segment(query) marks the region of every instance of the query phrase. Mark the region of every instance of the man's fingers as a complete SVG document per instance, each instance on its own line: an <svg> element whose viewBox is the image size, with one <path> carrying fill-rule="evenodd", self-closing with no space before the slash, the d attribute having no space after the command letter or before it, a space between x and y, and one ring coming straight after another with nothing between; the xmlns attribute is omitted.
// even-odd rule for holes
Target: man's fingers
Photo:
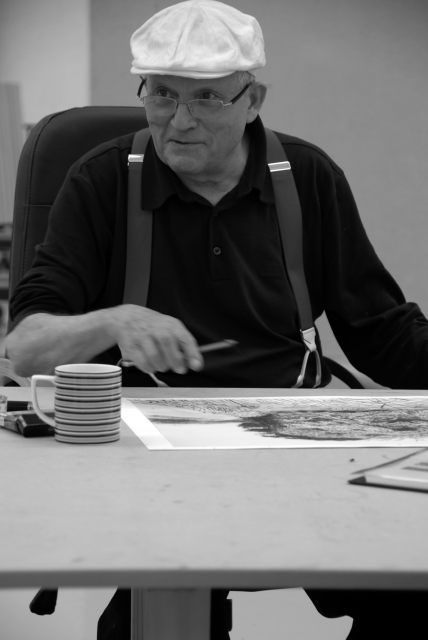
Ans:
<svg viewBox="0 0 428 640"><path fill-rule="evenodd" d="M154 339L147 337L137 348L133 349L131 358L137 367L141 370L147 373L163 372L171 370L178 374L185 374L189 368L197 371L203 368L203 359L199 352L196 342L192 337L190 341L186 338L179 339L175 336L163 336L163 338L158 337ZM124 351L124 359L127 359L128 350Z"/></svg>
<svg viewBox="0 0 428 640"><path fill-rule="evenodd" d="M161 372L169 369L168 363L163 352L159 347L158 342L148 335L142 342L141 346L145 357L146 365L146 372L153 373L157 371Z"/></svg>
<svg viewBox="0 0 428 640"><path fill-rule="evenodd" d="M192 335L189 333L185 338L180 341L180 346L183 353L185 359L189 368L195 371L198 371L202 369L204 364L203 357L200 352L196 341Z"/></svg>
<svg viewBox="0 0 428 640"><path fill-rule="evenodd" d="M180 347L180 343L175 336L164 336L163 339L158 338L146 337L139 345L132 348L123 348L122 353L125 360L130 359L138 368L146 373L164 372L170 370L182 375L187 372L187 361L184 353Z"/></svg>
<svg viewBox="0 0 428 640"><path fill-rule="evenodd" d="M203 368L203 359L199 351L196 341L180 320L163 315L148 309L137 307L133 305L124 305L121 312L125 315L122 335L124 339L122 353L125 360L130 359L141 370L147 373L162 372L170 370L180 374L186 373L189 368L197 371Z"/></svg>
<svg viewBox="0 0 428 640"><path fill-rule="evenodd" d="M149 344L150 340L146 339L145 341L138 344L131 344L119 345L123 359L132 362L132 364L145 373L152 373L156 371L160 371L159 365L159 361L157 361L156 356L157 351L154 346Z"/></svg>
<svg viewBox="0 0 428 640"><path fill-rule="evenodd" d="M167 368L179 374L185 374L188 368L197 371L203 368L203 359L199 351L198 346L194 338L181 322L177 321L176 325L173 332L161 335L157 335L155 339L160 352L162 353L164 362L167 364Z"/></svg>
<svg viewBox="0 0 428 640"><path fill-rule="evenodd" d="M180 339L175 335L168 335L166 336L157 338L157 345L167 365L167 369L170 369L176 373L183 374L187 372L187 363L180 345Z"/></svg>

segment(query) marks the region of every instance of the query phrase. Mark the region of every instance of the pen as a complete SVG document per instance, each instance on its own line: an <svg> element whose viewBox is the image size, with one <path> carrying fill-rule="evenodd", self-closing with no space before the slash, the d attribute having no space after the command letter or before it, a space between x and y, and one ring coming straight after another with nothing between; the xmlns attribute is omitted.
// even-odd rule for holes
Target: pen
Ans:
<svg viewBox="0 0 428 640"><path fill-rule="evenodd" d="M205 353L213 351L232 347L238 344L237 340L228 339L220 341L203 345L199 349L200 353ZM117 366L129 367L134 366L134 363L130 360L120 359Z"/></svg>
<svg viewBox="0 0 428 640"><path fill-rule="evenodd" d="M235 340L230 339L226 339L221 341L204 345L198 348L201 353L211 352L211 351L229 348L238 344L239 343Z"/></svg>

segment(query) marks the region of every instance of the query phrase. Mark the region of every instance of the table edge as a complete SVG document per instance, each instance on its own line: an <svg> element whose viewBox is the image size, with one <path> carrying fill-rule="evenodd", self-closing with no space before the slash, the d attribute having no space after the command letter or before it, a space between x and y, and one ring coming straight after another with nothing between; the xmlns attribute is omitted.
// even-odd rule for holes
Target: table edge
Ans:
<svg viewBox="0 0 428 640"><path fill-rule="evenodd" d="M35 570L31 571L0 571L0 588L57 587L79 587L83 588L118 587L134 587L160 589L225 588L232 590L263 590L301 587L306 588L328 588L397 589L428 589L428 572L376 571L334 571L315 569L305 570L217 570L185 571L181 570L166 571L116 570L54 571Z"/></svg>

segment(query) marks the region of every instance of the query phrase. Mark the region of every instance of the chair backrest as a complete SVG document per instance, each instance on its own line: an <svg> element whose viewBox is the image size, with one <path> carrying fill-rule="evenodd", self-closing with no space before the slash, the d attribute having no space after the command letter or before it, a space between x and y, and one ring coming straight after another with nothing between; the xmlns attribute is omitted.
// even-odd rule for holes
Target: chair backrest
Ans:
<svg viewBox="0 0 428 640"><path fill-rule="evenodd" d="M140 107L81 107L46 116L32 130L24 146L19 162L16 185L11 248L9 291L9 296L32 264L36 246L43 242L47 228L49 212L59 190L71 165L88 151L105 141L139 130L147 126L145 111Z"/></svg>

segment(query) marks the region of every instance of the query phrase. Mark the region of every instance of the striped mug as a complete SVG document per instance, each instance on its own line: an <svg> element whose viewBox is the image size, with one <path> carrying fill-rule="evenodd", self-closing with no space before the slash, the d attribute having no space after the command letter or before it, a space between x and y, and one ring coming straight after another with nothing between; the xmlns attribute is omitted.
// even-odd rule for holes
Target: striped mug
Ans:
<svg viewBox="0 0 428 640"><path fill-rule="evenodd" d="M115 441L120 438L121 410L121 380L122 370L118 366L99 364L87 363L85 364L69 364L56 367L54 376L46 375L33 375L31 382L31 390L33 407L39 417L54 428L56 440L69 443L103 443ZM54 385L55 389L54 408L54 420L46 415L39 406L37 394L37 385L39 381L46 381Z"/></svg>

